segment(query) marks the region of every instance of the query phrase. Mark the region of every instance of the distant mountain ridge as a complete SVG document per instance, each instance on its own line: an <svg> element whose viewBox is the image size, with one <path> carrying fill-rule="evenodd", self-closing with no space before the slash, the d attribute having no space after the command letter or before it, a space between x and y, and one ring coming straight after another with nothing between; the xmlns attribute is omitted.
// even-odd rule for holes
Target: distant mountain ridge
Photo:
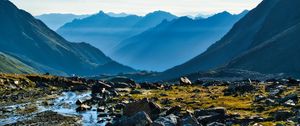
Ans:
<svg viewBox="0 0 300 126"><path fill-rule="evenodd" d="M1 0L0 3L1 8L0 9L0 28L0 51L5 53L16 58L23 63L41 72L48 72L61 75L68 75L72 74L83 75L114 74L122 72L131 72L136 71L131 68L117 63L106 56L102 52L96 48L88 44L84 43L72 43L67 41L63 38L50 29L43 23L39 20L35 19L33 16L26 12L17 8L14 4L9 1L5 0Z"/></svg>
<svg viewBox="0 0 300 126"><path fill-rule="evenodd" d="M214 69L222 68L223 69L238 69L254 71L266 74L283 73L295 76L299 76L300 68L299 62L300 56L298 52L300 49L300 36L298 35L300 32L300 1L290 0L265 0L254 9L249 12L246 16L236 23L229 33L225 35L222 39L210 47L207 51L187 62L166 71L160 75L160 79L173 78L196 72L202 72Z"/></svg>
<svg viewBox="0 0 300 126"><path fill-rule="evenodd" d="M91 14L85 14L81 15L73 14L53 13L48 13L50 14L44 14L35 16L35 18L39 19L45 23L48 27L55 31L56 30L65 24L71 22L76 19L82 19L91 16ZM112 17L123 17L130 16L130 14L123 13L119 13L107 12L106 14Z"/></svg>
<svg viewBox="0 0 300 126"><path fill-rule="evenodd" d="M68 14L52 13L48 14L44 14L36 16L34 17L38 19L39 19L45 23L48 27L55 31L56 30L60 27L64 25L66 23L70 22L75 19L80 19L90 16L88 15L82 15Z"/></svg>
<svg viewBox="0 0 300 126"><path fill-rule="evenodd" d="M210 17L205 19L200 19L194 20L187 17L181 17L177 19L170 21L164 21L160 24L155 27L148 30L142 33L127 39L123 41L115 48L113 50L111 57L119 62L133 67L137 69L150 70L162 71L185 62L203 52L214 42L220 39L227 32L228 32L235 22L236 22L245 15L248 11L244 11L244 12L238 15L233 15L227 12L223 12Z"/></svg>
<svg viewBox="0 0 300 126"><path fill-rule="evenodd" d="M112 48L117 45L121 41L127 38L144 31L151 27L153 27L158 24L162 21L166 19L167 20L171 20L177 17L169 13L160 11L154 12L143 17L132 15L127 16L123 17L113 17L108 15L101 11L97 14L91 16L80 20L75 20L71 22L66 24L57 30L58 33L63 36L68 40L78 42L83 41L88 42L103 51L107 54L109 54Z"/></svg>

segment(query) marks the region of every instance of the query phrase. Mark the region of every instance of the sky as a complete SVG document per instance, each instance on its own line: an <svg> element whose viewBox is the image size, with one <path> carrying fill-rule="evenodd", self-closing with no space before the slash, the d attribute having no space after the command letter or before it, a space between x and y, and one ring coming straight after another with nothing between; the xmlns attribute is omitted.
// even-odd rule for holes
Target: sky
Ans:
<svg viewBox="0 0 300 126"><path fill-rule="evenodd" d="M38 15L52 13L62 13L85 14L93 14L98 12L101 10L105 12L110 12L119 13L124 12L130 14L143 15L157 10L161 10L170 12L178 16L185 16L187 15L194 16L198 14L202 14L206 15L213 14L220 12L225 11L235 14L239 13L246 9L250 10L257 6L262 0L10 0L20 8L25 10L29 12L34 15Z"/></svg>

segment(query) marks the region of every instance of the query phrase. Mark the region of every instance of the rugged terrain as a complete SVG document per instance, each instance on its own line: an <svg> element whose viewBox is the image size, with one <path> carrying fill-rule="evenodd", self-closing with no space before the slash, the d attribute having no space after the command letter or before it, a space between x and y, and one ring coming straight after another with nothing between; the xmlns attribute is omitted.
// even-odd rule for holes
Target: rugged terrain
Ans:
<svg viewBox="0 0 300 126"><path fill-rule="evenodd" d="M2 115L0 118L3 122L13 113L18 116L22 115L28 118L19 118L14 122L4 124L11 125L24 125L41 124L46 123L50 125L86 125L90 124L97 125L151 125L155 126L168 125L190 125L194 126L207 125L258 125L269 126L277 124L286 125L295 125L299 123L299 107L298 98L300 81L292 78L284 79L272 79L265 81L252 80L236 81L211 81L199 80L192 83L188 78L183 77L176 83L137 83L130 79L120 77L103 80L90 80L76 77L68 78L45 75L23 75L1 74L0 80L1 88L0 111ZM87 93L82 97L76 97L72 101L68 101L68 98L62 98L58 105L56 103L58 98L70 91L79 94ZM57 111L57 107L73 110L72 113ZM93 113L97 116L95 117L91 115L89 122L86 122L86 114ZM40 109L46 107L53 108L53 110L41 111ZM21 106L16 108L10 105ZM51 115L51 119L45 118Z"/></svg>

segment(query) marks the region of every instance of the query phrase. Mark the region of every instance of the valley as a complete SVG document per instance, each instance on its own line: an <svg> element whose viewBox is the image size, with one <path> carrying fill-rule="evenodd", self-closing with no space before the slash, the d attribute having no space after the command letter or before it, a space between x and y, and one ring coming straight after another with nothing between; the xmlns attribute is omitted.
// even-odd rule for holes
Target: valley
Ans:
<svg viewBox="0 0 300 126"><path fill-rule="evenodd" d="M160 8L148 9L154 5L140 6L146 3L141 0L133 0L122 3L107 1L84 1L80 0L72 1L44 1L49 7L41 9L42 5L34 5L31 0L26 1L10 0L0 0L0 126L130 126L296 126L300 124L300 59L299 51L300 47L300 1L294 0L258 0L229 2L211 0L206 2L192 1L197 6L197 10L189 2L181 5L179 0L168 4L177 4L176 9L166 5L167 1L161 2L159 6L169 11L164 11ZM69 9L75 9L77 13L66 13ZM142 8L145 12L141 14L136 11ZM102 2L106 4L115 6L103 7ZM58 13L54 13L52 9L57 9ZM198 8L199 4L207 7ZM245 2L253 4L249 7ZM138 3L130 5L134 1Z"/></svg>

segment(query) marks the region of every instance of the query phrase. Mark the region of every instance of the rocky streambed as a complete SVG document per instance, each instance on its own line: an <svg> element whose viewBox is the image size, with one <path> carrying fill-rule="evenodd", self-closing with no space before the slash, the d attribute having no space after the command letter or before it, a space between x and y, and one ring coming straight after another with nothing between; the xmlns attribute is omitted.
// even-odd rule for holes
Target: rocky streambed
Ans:
<svg viewBox="0 0 300 126"><path fill-rule="evenodd" d="M1 106L0 108L2 117L0 119L0 125L13 125L20 124L27 125L26 122L30 123L31 122L41 123L55 121L57 122L52 125L66 124L89 125L105 125L105 123L102 124L97 122L97 115L96 108L92 108L91 111L79 112L76 111L77 106L75 102L79 99L85 99L90 97L90 92L62 92L63 93L55 98L49 99L45 101L37 101L7 106ZM53 118L49 118L50 114ZM54 118L58 120L50 120ZM45 118L42 121L41 118Z"/></svg>

